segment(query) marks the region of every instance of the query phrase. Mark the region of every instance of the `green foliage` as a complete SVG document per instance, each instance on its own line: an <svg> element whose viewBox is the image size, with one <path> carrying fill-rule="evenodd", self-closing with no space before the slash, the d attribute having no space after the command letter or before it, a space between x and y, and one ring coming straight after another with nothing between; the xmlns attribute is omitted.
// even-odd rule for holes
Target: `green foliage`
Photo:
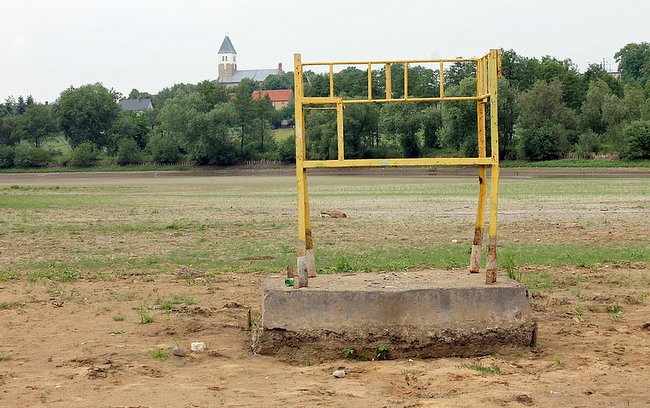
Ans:
<svg viewBox="0 0 650 408"><path fill-rule="evenodd" d="M291 136L278 143L278 147L279 159L283 162L287 163L291 163L295 162L296 156L295 140L295 136L291 134Z"/></svg>
<svg viewBox="0 0 650 408"><path fill-rule="evenodd" d="M356 357L357 356L357 352L356 348L352 347L344 349L343 353L344 359L351 359Z"/></svg>
<svg viewBox="0 0 650 408"><path fill-rule="evenodd" d="M380 345L376 350L376 359L379 360L387 360L389 356L389 346L387 345Z"/></svg>
<svg viewBox="0 0 650 408"><path fill-rule="evenodd" d="M156 134L150 138L148 147L153 157L153 160L157 163L175 163L179 161L180 157L180 152L178 144L170 135Z"/></svg>
<svg viewBox="0 0 650 408"><path fill-rule="evenodd" d="M142 160L142 153L138 145L135 140L131 139L123 138L118 142L117 157L117 164L121 165L134 164L140 163Z"/></svg>
<svg viewBox="0 0 650 408"><path fill-rule="evenodd" d="M61 93L55 110L59 119L60 126L71 146L76 147L85 142L89 142L101 147L106 146L108 132L120 112L120 108L117 102L117 93L107 90L101 83L82 85L78 88L71 87Z"/></svg>
<svg viewBox="0 0 650 408"><path fill-rule="evenodd" d="M630 123L625 129L625 143L626 141L625 157L629 159L650 159L650 121L639 120Z"/></svg>
<svg viewBox="0 0 650 408"><path fill-rule="evenodd" d="M650 77L650 43L644 42L639 43L630 43L621 48L614 56L616 60L624 82L631 83L635 83L641 87L644 87Z"/></svg>
<svg viewBox="0 0 650 408"><path fill-rule="evenodd" d="M13 162L16 167L26 168L33 167L42 167L48 165L52 156L51 152L42 148L33 147L30 143L24 140L14 146L13 153ZM9 155L8 151L6 154Z"/></svg>
<svg viewBox="0 0 650 408"><path fill-rule="evenodd" d="M75 167L89 167L94 165L98 157L95 145L91 142L85 142L81 143L74 148L71 154L70 164Z"/></svg>
<svg viewBox="0 0 650 408"><path fill-rule="evenodd" d="M14 149L10 146L4 145L0 145L0 168L9 168L14 166Z"/></svg>
<svg viewBox="0 0 650 408"><path fill-rule="evenodd" d="M26 107L23 114L19 115L16 119L14 132L13 136L15 139L26 140L38 148L48 136L57 131L56 123L51 111L51 106L40 104L33 104Z"/></svg>

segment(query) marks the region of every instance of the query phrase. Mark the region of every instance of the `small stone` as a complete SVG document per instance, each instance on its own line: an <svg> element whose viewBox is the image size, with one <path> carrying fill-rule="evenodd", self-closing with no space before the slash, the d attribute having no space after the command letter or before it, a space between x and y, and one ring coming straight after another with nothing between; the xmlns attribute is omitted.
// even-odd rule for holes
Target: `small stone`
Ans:
<svg viewBox="0 0 650 408"><path fill-rule="evenodd" d="M457 239L452 239L451 242L455 244L459 242Z"/></svg>
<svg viewBox="0 0 650 408"><path fill-rule="evenodd" d="M205 351L206 347L205 343L203 342L192 342L191 345L191 350L194 352L201 352Z"/></svg>
<svg viewBox="0 0 650 408"><path fill-rule="evenodd" d="M345 377L346 373L345 370L341 369L336 369L332 374L333 377L337 378L341 378Z"/></svg>
<svg viewBox="0 0 650 408"><path fill-rule="evenodd" d="M184 357L186 354L185 350L182 348L177 346L172 348L172 354L175 356L180 357Z"/></svg>

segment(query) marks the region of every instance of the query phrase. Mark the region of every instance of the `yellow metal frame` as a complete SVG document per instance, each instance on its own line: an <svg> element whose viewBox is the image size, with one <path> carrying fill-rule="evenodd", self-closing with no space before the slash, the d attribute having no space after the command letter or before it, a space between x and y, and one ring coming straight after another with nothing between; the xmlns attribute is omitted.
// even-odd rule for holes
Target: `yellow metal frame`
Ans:
<svg viewBox="0 0 650 408"><path fill-rule="evenodd" d="M496 250L498 193L499 173L498 113L498 79L501 75L501 50L494 49L480 58L469 58L417 60L395 60L316 62L302 63L300 54L294 54L294 81L297 195L298 201L298 270L301 276L299 286L306 286L308 277L315 277L315 266L312 235L310 223L307 177L307 169L314 168L412 166L479 166L479 194L475 229L470 260L470 272L478 274L480 262L489 189L489 230L488 255L486 263L486 284L496 283L496 269L497 265ZM371 103L443 102L448 101L475 101L477 105L477 133L478 157L464 158L396 158L374 159L346 159L344 149L344 125L343 117L345 105ZM305 109L336 109L338 153L336 160L306 160ZM344 99L334 95L334 66L366 65L368 70L368 90L366 99ZM445 97L444 76L444 63L467 62L476 63L476 95ZM439 97L410 98L408 90L408 65L438 62L440 79ZM305 97L304 92L303 66L326 66L329 71L329 97ZM386 67L386 98L375 98L372 93L372 65ZM404 95L393 99L391 81L391 65L402 64L404 68ZM491 156L486 155L486 108L489 101L490 112ZM491 166L491 180L488 190L487 178L487 166ZM336 107L322 107L323 104Z"/></svg>

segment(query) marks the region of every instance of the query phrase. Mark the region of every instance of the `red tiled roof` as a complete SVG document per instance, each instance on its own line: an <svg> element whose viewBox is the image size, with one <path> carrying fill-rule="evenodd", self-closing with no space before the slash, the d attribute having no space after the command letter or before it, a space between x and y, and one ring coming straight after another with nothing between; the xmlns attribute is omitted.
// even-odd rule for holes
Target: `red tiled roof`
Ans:
<svg viewBox="0 0 650 408"><path fill-rule="evenodd" d="M293 93L291 89L283 89L279 90L269 90L253 91L252 98L256 100L261 99L268 95L271 102L282 102L289 101Z"/></svg>

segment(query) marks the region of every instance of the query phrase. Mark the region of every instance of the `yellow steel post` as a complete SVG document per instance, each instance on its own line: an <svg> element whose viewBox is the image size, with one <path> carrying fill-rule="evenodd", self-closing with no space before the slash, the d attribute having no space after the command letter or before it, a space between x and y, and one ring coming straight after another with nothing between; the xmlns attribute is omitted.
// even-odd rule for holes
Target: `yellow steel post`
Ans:
<svg viewBox="0 0 650 408"><path fill-rule="evenodd" d="M496 282L497 256L496 252L497 238L498 187L499 181L499 150L498 127L498 79L500 67L501 50L490 50L488 64L488 83L490 98L490 121L491 143L491 156L492 160L491 171L490 194L490 211L488 252L486 272L486 284L492 284Z"/></svg>
<svg viewBox="0 0 650 408"><path fill-rule="evenodd" d="M442 99L444 96L444 62L441 61L439 64L439 79L440 95L439 95Z"/></svg>
<svg viewBox="0 0 650 408"><path fill-rule="evenodd" d="M372 100L372 64L370 63L368 63L368 99L369 101Z"/></svg>
<svg viewBox="0 0 650 408"><path fill-rule="evenodd" d="M408 99L408 63L406 62L402 65L404 65L404 99Z"/></svg>
<svg viewBox="0 0 650 408"><path fill-rule="evenodd" d="M334 97L334 88L333 69L333 64L329 64L329 85L330 91L329 93L330 97Z"/></svg>
<svg viewBox="0 0 650 408"><path fill-rule="evenodd" d="M487 194L486 165L479 165L479 192L476 224L471 252L470 265L470 273L479 273L483 240L485 218L487 202ZM486 139L485 116L485 100L477 100L478 153L480 158L486 157ZM485 69L485 59L477 60L476 73L477 96L485 94L485 77L487 73Z"/></svg>
<svg viewBox="0 0 650 408"><path fill-rule="evenodd" d="M296 158L297 193L298 209L298 237L299 241L297 267L298 265L298 278L297 287L308 286L308 276L314 274L312 270L313 250L313 244L310 226L307 181L307 171L304 164L306 157L305 125L303 104L304 90L303 75L300 54L294 54L294 92L295 114Z"/></svg>
<svg viewBox="0 0 650 408"><path fill-rule="evenodd" d="M345 156L344 155L344 131L343 108L343 103L339 101L336 105L337 125L337 129L338 157L338 161L343 161Z"/></svg>
<svg viewBox="0 0 650 408"><path fill-rule="evenodd" d="M390 63L386 63L385 67L385 71L386 87L385 85L386 93L386 99L388 100L392 99L392 78L391 65Z"/></svg>

